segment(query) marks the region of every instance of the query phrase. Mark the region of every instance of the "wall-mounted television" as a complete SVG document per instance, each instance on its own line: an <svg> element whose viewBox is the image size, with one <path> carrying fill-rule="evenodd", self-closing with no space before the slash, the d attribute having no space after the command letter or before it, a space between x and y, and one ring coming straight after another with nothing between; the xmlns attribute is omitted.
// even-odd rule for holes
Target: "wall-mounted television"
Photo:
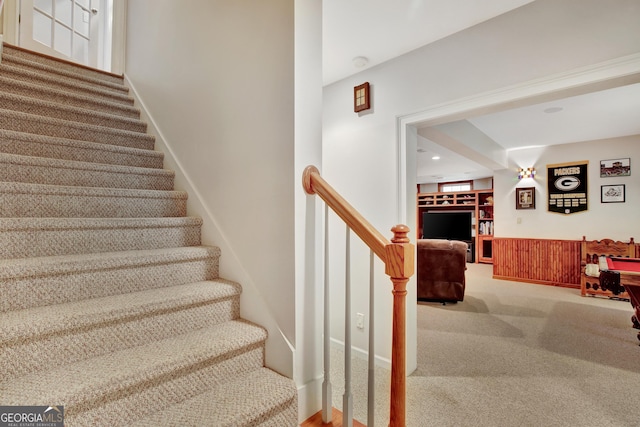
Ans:
<svg viewBox="0 0 640 427"><path fill-rule="evenodd" d="M472 212L424 212L422 220L422 239L441 239L465 241L472 241Z"/></svg>

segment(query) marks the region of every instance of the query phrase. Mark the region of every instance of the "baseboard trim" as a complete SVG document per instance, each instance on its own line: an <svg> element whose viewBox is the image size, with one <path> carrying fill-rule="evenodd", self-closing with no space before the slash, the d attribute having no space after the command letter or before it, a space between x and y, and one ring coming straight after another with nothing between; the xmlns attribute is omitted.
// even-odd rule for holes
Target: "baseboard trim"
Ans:
<svg viewBox="0 0 640 427"><path fill-rule="evenodd" d="M375 365L388 370L391 370L391 360L377 355L374 357ZM368 360L368 351L357 347L352 346L352 355L354 355L360 359L364 360ZM344 352L345 347L344 342L331 338L331 345L340 350Z"/></svg>

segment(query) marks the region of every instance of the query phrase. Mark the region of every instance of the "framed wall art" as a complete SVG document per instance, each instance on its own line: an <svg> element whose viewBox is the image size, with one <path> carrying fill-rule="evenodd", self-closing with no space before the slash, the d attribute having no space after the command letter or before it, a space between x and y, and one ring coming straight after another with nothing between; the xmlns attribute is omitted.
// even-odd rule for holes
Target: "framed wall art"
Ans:
<svg viewBox="0 0 640 427"><path fill-rule="evenodd" d="M618 184L616 185L601 185L601 203L625 203L625 184Z"/></svg>
<svg viewBox="0 0 640 427"><path fill-rule="evenodd" d="M535 187L527 187L525 188L516 188L516 209L535 209Z"/></svg>
<svg viewBox="0 0 640 427"><path fill-rule="evenodd" d="M354 87L354 112L358 112L362 111L367 110L371 107L370 100L370 85L368 81L358 86Z"/></svg>
<svg viewBox="0 0 640 427"><path fill-rule="evenodd" d="M588 210L588 161L584 160L575 162L547 165L548 212L566 214L571 214Z"/></svg>
<svg viewBox="0 0 640 427"><path fill-rule="evenodd" d="M620 159L600 160L600 177L611 177L630 176L631 169L630 168L630 158L618 158Z"/></svg>

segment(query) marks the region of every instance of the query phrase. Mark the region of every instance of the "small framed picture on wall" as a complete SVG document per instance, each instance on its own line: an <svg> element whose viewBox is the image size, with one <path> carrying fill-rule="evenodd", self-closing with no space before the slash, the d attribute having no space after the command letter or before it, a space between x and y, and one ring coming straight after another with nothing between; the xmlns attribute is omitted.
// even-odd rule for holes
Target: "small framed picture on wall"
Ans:
<svg viewBox="0 0 640 427"><path fill-rule="evenodd" d="M616 185L601 185L601 203L625 203L625 184L618 184Z"/></svg>
<svg viewBox="0 0 640 427"><path fill-rule="evenodd" d="M631 172L630 163L630 158L618 158L620 159L600 160L600 178L611 177L630 176Z"/></svg>
<svg viewBox="0 0 640 427"><path fill-rule="evenodd" d="M527 187L525 188L516 188L516 209L535 209L535 187Z"/></svg>

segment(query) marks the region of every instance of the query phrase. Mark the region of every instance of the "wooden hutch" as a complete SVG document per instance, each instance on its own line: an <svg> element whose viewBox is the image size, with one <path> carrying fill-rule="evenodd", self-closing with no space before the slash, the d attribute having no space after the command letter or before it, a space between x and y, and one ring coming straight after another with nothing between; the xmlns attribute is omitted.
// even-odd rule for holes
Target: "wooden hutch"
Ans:
<svg viewBox="0 0 640 427"><path fill-rule="evenodd" d="M422 212L433 212L445 210L456 211L468 211L472 213L472 243L475 262L488 263L493 263L493 236L494 220L493 190L477 190L454 192L417 193L417 239L422 237Z"/></svg>

